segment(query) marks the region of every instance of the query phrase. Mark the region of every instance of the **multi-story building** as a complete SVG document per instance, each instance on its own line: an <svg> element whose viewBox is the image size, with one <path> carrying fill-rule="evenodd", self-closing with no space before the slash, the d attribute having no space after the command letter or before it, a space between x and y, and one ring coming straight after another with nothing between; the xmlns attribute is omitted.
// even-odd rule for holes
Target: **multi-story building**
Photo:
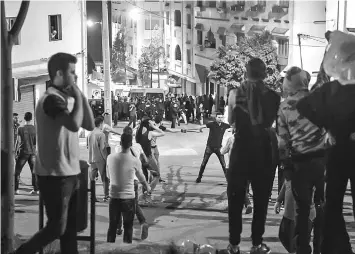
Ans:
<svg viewBox="0 0 355 254"><path fill-rule="evenodd" d="M282 69L289 65L296 65L301 66L311 73L318 71L325 47L324 34L325 29L324 24L316 21L325 20L325 1L295 1L281 0L279 1L166 1L166 47L171 50L170 65L171 72L180 77L182 84L182 92L190 92L198 94L213 94L218 98L225 94L225 89L217 86L208 76L210 66L215 57L218 46L237 43L241 38L268 30L273 34L278 50L279 64Z"/></svg>
<svg viewBox="0 0 355 254"><path fill-rule="evenodd" d="M337 0L339 1L326 0L326 30L338 30L351 33L355 35L355 17L352 12L355 8L355 1Z"/></svg>
<svg viewBox="0 0 355 254"><path fill-rule="evenodd" d="M33 113L37 101L46 89L46 84L49 79L47 68L47 63L50 56L59 52L65 52L76 55L78 59L76 67L76 72L78 76L78 85L85 93L87 88L85 75L86 69L85 58L83 53L86 48L86 35L84 34L86 30L85 9L85 1L31 1L25 22L12 50L12 66L14 85L14 112L18 113L20 120L23 120L24 114L29 111ZM21 1L6 1L5 6L6 18L8 29L11 29L18 13Z"/></svg>

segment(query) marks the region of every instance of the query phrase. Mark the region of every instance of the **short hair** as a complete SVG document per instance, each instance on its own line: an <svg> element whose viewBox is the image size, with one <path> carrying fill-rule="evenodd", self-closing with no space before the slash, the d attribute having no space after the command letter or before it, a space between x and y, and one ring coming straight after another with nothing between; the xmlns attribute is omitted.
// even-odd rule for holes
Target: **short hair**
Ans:
<svg viewBox="0 0 355 254"><path fill-rule="evenodd" d="M103 122L103 118L99 116L97 117L96 117L94 121L95 125L95 127L99 127Z"/></svg>
<svg viewBox="0 0 355 254"><path fill-rule="evenodd" d="M32 120L32 113L30 112L26 112L24 116L24 120L27 121L27 122Z"/></svg>
<svg viewBox="0 0 355 254"><path fill-rule="evenodd" d="M157 124L161 123L163 119L162 118L160 115L157 115L154 120L156 124Z"/></svg>
<svg viewBox="0 0 355 254"><path fill-rule="evenodd" d="M216 115L216 117L220 115L224 116L223 115L221 112L217 112Z"/></svg>
<svg viewBox="0 0 355 254"><path fill-rule="evenodd" d="M18 116L18 113L13 113L13 117L16 116Z"/></svg>
<svg viewBox="0 0 355 254"><path fill-rule="evenodd" d="M284 76L288 79L287 80L291 81L292 76L301 72L302 70L301 68L294 66L292 67L286 72L286 76Z"/></svg>
<svg viewBox="0 0 355 254"><path fill-rule="evenodd" d="M254 79L263 80L266 78L266 66L264 62L259 58L252 58L247 64L246 68L247 70L247 76Z"/></svg>
<svg viewBox="0 0 355 254"><path fill-rule="evenodd" d="M51 81L53 81L56 75L57 71L61 71L64 73L68 70L69 64L72 63L76 64L77 62L77 58L74 56L70 54L66 53L57 53L53 55L52 55L49 60L48 63L48 71Z"/></svg>
<svg viewBox="0 0 355 254"><path fill-rule="evenodd" d="M127 126L123 129L123 133L130 135L133 135L133 131L131 127Z"/></svg>
<svg viewBox="0 0 355 254"><path fill-rule="evenodd" d="M121 136L121 144L122 148L127 149L131 147L132 146L132 142L133 138L132 135L131 135L124 133Z"/></svg>

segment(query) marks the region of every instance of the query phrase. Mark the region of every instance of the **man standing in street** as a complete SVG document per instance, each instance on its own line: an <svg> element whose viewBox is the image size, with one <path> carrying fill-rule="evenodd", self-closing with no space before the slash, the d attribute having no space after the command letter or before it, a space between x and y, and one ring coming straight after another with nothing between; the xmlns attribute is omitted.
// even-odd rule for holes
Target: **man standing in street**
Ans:
<svg viewBox="0 0 355 254"><path fill-rule="evenodd" d="M206 166L210 157L213 153L216 154L219 160L223 170L224 174L226 174L226 164L224 158L224 156L222 155L220 150L222 146L223 137L226 130L230 128L230 125L227 124L223 122L223 116L221 113L217 113L216 116L216 120L208 123L205 125L200 126L199 129L202 133L202 128L209 128L210 130L208 139L202 163L200 169L198 177L196 180L196 183L200 183Z"/></svg>
<svg viewBox="0 0 355 254"><path fill-rule="evenodd" d="M33 172L36 156L36 131L35 127L32 123L32 112L26 112L24 118L26 122L24 126L18 128L17 140L15 144L16 163L15 166L15 194L19 194L19 185L20 175L23 168L27 161L31 170L32 178L32 185L33 189L31 190L30 194L39 194L36 178L35 174Z"/></svg>
<svg viewBox="0 0 355 254"><path fill-rule="evenodd" d="M109 156L107 160L107 171L110 182L110 193L109 216L109 226L107 236L107 242L115 243L118 223L121 213L123 217L123 228L124 226L123 239L123 243L132 243L133 233L133 224L136 206L134 186L134 176L136 175L138 179L144 186L149 193L150 191L150 187L147 182L141 168L141 161L136 157L132 155L131 149L133 137L125 133L121 137L121 153L114 153Z"/></svg>
<svg viewBox="0 0 355 254"><path fill-rule="evenodd" d="M111 152L111 148L109 144L110 133L115 133L113 134L121 135L121 134L113 129L109 124L111 115L109 113L105 113L103 114L104 120L103 126L102 129L103 134L104 132L105 138L105 143L107 151L107 155L109 155Z"/></svg>
<svg viewBox="0 0 355 254"><path fill-rule="evenodd" d="M35 234L35 235L17 249L16 254L33 254L38 252L42 248L60 237L60 248L62 253L78 254L76 221L77 201L77 192L79 181L78 175L81 173L79 161L80 155L78 130L82 127L91 132L94 128L93 114L87 100L81 92L76 84L77 78L75 71L76 57L66 53L57 53L50 58L48 62L48 71L51 81L51 85L39 100L36 109L37 144L38 152L36 160L35 173L38 177L38 184L41 195L43 199L46 213L48 220L46 226ZM69 112L68 105L68 99L71 97L75 99L73 109Z"/></svg>
<svg viewBox="0 0 355 254"><path fill-rule="evenodd" d="M131 126L129 125L133 124L133 128L137 127L136 126L137 115L136 108L136 107L134 103L135 102L131 102L129 108L129 122L128 126Z"/></svg>
<svg viewBox="0 0 355 254"><path fill-rule="evenodd" d="M13 113L13 122L14 138L14 144L15 144L17 139L18 129L20 125L18 118L18 114L17 113Z"/></svg>
<svg viewBox="0 0 355 254"><path fill-rule="evenodd" d="M90 180L94 180L98 172L100 173L102 184L103 182L104 196L103 201L106 202L108 201L109 189L109 184L108 179L106 173L106 169L107 151L105 141L105 136L102 131L103 125L103 118L100 116L95 119L95 128L89 135L87 140L89 152L89 162L91 165Z"/></svg>

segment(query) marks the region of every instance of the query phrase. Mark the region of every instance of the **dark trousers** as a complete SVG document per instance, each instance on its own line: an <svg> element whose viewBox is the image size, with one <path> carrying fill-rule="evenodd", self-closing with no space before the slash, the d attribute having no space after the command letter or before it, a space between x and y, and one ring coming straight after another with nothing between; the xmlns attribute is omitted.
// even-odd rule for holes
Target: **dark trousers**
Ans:
<svg viewBox="0 0 355 254"><path fill-rule="evenodd" d="M229 170L227 172L228 185L227 189L228 199L229 231L229 241L231 245L239 245L241 240L242 226L242 213L245 200L246 189L249 181L253 192L253 207L254 208L251 232L252 244L255 246L260 245L263 241L262 237L265 231L265 225L268 207L270 192L271 194L275 174L275 170L272 165L271 143L269 134L266 132L262 132L257 136L254 137L247 132L243 137L235 136L235 141L230 158Z"/></svg>
<svg viewBox="0 0 355 254"><path fill-rule="evenodd" d="M249 193L249 187L250 183L248 181L245 194L244 206L247 207L250 205L251 205L251 204L248 193ZM228 167L226 170L228 171Z"/></svg>
<svg viewBox="0 0 355 254"><path fill-rule="evenodd" d="M123 241L126 243L132 243L133 237L133 223L135 212L135 199L121 199L111 198L109 205L109 226L107 236L107 242L115 242L118 223L120 217L123 216L123 229L124 227Z"/></svg>
<svg viewBox="0 0 355 254"><path fill-rule="evenodd" d="M214 148L207 145L205 150L203 159L201 164L199 173L198 177L201 178L202 178L204 172L209 159L212 154L216 154L216 155L218 158L222 167L224 174L226 174L226 165L224 157L221 153L220 150L220 148Z"/></svg>
<svg viewBox="0 0 355 254"><path fill-rule="evenodd" d="M36 177L34 173L33 174L33 169L35 164L36 156L35 154L30 155L24 154L20 154L16 161L15 168L15 191L18 190L19 186L20 175L25 164L28 162L31 172L32 176L32 182L33 190L38 191L38 187Z"/></svg>
<svg viewBox="0 0 355 254"><path fill-rule="evenodd" d="M133 124L133 128L137 127L136 126L136 118L138 117L134 116L130 116L128 125L129 127L132 123Z"/></svg>
<svg viewBox="0 0 355 254"><path fill-rule="evenodd" d="M297 161L293 160L294 167L294 171L291 178L292 184L292 192L294 196L297 206L296 213L296 224L295 228L297 239L297 254L312 254L312 249L310 245L310 240L309 236L310 228L309 221L310 209L313 202L312 198L313 196L313 188L324 188L324 184L325 162L324 156L318 157L310 157L311 158L306 158L301 161Z"/></svg>
<svg viewBox="0 0 355 254"><path fill-rule="evenodd" d="M138 220L141 225L145 223L146 221L145 217L144 216L143 210L141 208L138 203L138 181L136 180L134 181L135 199L135 214ZM122 228L122 216L119 216L118 220L118 224L117 228L120 229Z"/></svg>
<svg viewBox="0 0 355 254"><path fill-rule="evenodd" d="M338 145L338 139L337 141L337 145L330 150L327 161L326 184L324 215L323 228L322 254L329 254L338 253L347 254L352 253L349 236L346 229L346 225L343 214L343 200L349 179L351 183L351 191L352 199L355 200L355 174L354 170L355 160L354 156L355 148L354 142ZM353 211L354 209L354 203L353 205Z"/></svg>
<svg viewBox="0 0 355 254"><path fill-rule="evenodd" d="M176 117L172 117L172 121L171 128L175 128L176 126L176 121L177 117L175 116Z"/></svg>
<svg viewBox="0 0 355 254"><path fill-rule="evenodd" d="M117 125L119 118L119 113L118 112L114 112L113 116L114 114L114 125Z"/></svg>
<svg viewBox="0 0 355 254"><path fill-rule="evenodd" d="M19 249L14 253L19 254L34 254L47 245L60 237L60 245L61 253L78 254L77 241L76 239L77 235L76 224L78 191L79 183L78 176L57 177L55 176L38 176L38 186L43 199L46 213L48 220L45 227L39 231L25 243L19 247Z"/></svg>

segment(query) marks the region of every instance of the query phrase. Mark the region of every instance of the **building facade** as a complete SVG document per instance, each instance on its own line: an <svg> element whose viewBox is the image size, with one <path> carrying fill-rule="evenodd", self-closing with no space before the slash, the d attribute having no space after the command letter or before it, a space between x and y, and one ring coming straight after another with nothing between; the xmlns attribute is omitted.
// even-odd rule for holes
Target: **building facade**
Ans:
<svg viewBox="0 0 355 254"><path fill-rule="evenodd" d="M46 89L46 84L49 79L47 68L48 59L52 55L59 52L66 52L77 56L76 72L78 76L77 85L86 93L87 88L86 81L86 59L85 55L86 43L86 34L82 35L86 30L85 9L85 1L31 1L25 22L12 50L12 65L14 89L14 112L19 114L19 119L23 121L24 114L28 111L34 113L35 106L37 101ZM6 19L9 30L13 25L20 7L21 1L5 1Z"/></svg>

